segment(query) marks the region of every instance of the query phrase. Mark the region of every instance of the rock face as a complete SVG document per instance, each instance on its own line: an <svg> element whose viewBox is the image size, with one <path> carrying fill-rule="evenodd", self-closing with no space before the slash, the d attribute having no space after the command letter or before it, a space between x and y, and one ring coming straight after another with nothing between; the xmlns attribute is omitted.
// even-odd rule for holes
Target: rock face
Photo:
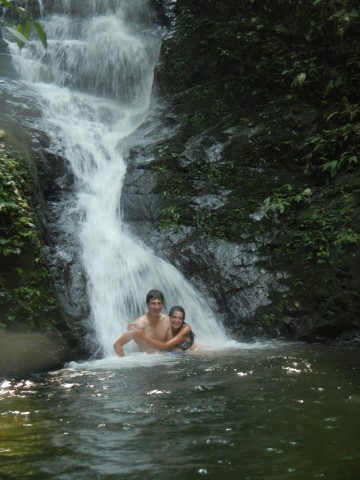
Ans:
<svg viewBox="0 0 360 480"><path fill-rule="evenodd" d="M342 75L341 66L354 51L357 26L351 20L346 29L339 19L345 11L352 12L351 2L347 2L343 12L332 11L329 5L314 6L310 1L297 8L265 2L230 1L226 2L179 0L175 2L154 2L158 5L166 3L162 14L169 19L169 34L163 44L161 61L156 73L157 93L166 104L162 119L167 136L144 147L133 148L129 154L129 168L122 199L126 219L138 235L157 252L178 267L202 291L214 300L214 306L232 332L244 338L267 336L312 341L357 340L360 325L359 234L359 176L355 167L338 168L338 157L356 156L352 141L359 147L359 136L346 114L332 124L333 112L344 108L332 94L327 57L330 43L337 56L331 67L355 104L359 95L352 80ZM342 47L333 32L342 27ZM330 142L337 143L330 153L326 146ZM333 25L329 28L330 14Z"/></svg>
<svg viewBox="0 0 360 480"><path fill-rule="evenodd" d="M75 269L74 262L69 261L70 253L63 254L61 238L57 233L59 228L56 222L58 215L56 206L59 202L64 187L59 185L63 175L71 184L71 177L65 175L63 159L44 158L38 145L46 146L46 140L38 138L29 131L25 132L18 122L17 115L24 115L24 111L18 112L13 103L10 110L7 91L3 89L2 98L5 108L1 109L0 124L0 203L0 341L1 351L0 374L8 375L27 373L57 368L66 360L79 358L84 352L81 340L83 332L79 320L83 318L79 308L74 308L85 296L83 283L79 289L71 288L67 273L71 268ZM82 294L74 301L70 302L81 289Z"/></svg>
<svg viewBox="0 0 360 480"><path fill-rule="evenodd" d="M42 333L0 333L0 347L1 351L0 364L0 376L22 375L37 372L53 370L62 366L64 362L69 359L68 355L69 353L68 348L58 335L40 332Z"/></svg>
<svg viewBox="0 0 360 480"><path fill-rule="evenodd" d="M275 293L286 292L288 288L284 283L287 273L271 266L269 256L261 253L272 240L272 235L264 230L257 232L256 227L264 213L245 209L246 198L238 203L232 196L233 192L230 185L222 189L213 179L201 178L200 168L207 165L217 167L224 145L215 143L209 147L209 137L203 146L201 135L183 146L184 150L169 161L153 160L144 165L144 152L132 151L129 171L123 188L122 201L125 219L135 233L154 249L156 253L175 265L201 291L210 298L214 308L227 327L235 334L247 339L266 334L264 328L256 322L256 311L271 304L270 296ZM236 230L236 242L225 230ZM164 148L161 144L152 146L154 151ZM233 224L227 224L229 215L234 217ZM166 140L171 146L171 138ZM221 215L225 218L221 224ZM139 165L135 160L138 156Z"/></svg>

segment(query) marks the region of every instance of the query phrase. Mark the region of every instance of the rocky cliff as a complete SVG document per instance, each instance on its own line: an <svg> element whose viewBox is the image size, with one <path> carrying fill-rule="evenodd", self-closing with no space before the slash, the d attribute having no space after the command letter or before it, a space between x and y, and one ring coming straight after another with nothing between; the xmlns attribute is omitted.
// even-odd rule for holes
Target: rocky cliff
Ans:
<svg viewBox="0 0 360 480"><path fill-rule="evenodd" d="M360 77L358 9L355 2L306 1L302 2L179 0L175 2L155 2L163 17L168 19L169 32L163 43L161 61L156 73L156 92L165 106L163 116L164 134L158 142L133 149L129 156L129 171L123 195L126 217L135 231L165 257L177 265L193 283L215 300L219 314L230 329L241 337L278 336L290 339L347 341L357 339L360 323L359 224L360 177L358 172L360 136L358 81Z"/></svg>

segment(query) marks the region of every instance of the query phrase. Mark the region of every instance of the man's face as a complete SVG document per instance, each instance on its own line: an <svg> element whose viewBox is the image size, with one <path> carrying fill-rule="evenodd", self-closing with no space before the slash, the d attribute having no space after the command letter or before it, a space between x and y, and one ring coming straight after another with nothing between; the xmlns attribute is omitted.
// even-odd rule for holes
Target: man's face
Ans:
<svg viewBox="0 0 360 480"><path fill-rule="evenodd" d="M163 302L159 299L152 299L147 305L150 312L155 313L160 313L163 307Z"/></svg>

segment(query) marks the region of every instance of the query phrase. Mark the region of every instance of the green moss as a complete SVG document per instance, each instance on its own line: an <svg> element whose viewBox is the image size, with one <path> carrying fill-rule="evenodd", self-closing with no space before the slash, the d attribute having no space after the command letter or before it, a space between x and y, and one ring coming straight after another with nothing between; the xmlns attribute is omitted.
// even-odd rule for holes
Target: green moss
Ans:
<svg viewBox="0 0 360 480"><path fill-rule="evenodd" d="M53 329L66 330L67 319L60 306L54 294L50 272L43 251L32 203L32 195L33 183L27 160L9 153L2 144L0 155L0 256L1 261L0 276L0 305L1 321L0 328L12 331L32 331L42 329Z"/></svg>
<svg viewBox="0 0 360 480"><path fill-rule="evenodd" d="M161 218L159 224L159 228L163 229L167 229L167 228L171 229L175 231L179 231L180 226L181 210L176 206L172 205L161 210Z"/></svg>
<svg viewBox="0 0 360 480"><path fill-rule="evenodd" d="M24 163L10 157L8 153L4 151L0 151L0 256L6 257L11 254L20 254L25 245L37 242L36 230L28 201L29 197L29 189L30 185L26 180L29 176Z"/></svg>

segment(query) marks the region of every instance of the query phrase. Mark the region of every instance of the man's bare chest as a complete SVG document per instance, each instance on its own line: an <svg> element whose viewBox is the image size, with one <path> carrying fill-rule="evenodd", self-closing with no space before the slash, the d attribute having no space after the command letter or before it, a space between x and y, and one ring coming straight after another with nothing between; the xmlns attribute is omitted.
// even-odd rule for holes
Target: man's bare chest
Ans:
<svg viewBox="0 0 360 480"><path fill-rule="evenodd" d="M167 333L168 327L164 322L163 322L156 324L150 324L150 323L145 327L144 332L149 336L155 339L162 340L166 339L165 338Z"/></svg>

